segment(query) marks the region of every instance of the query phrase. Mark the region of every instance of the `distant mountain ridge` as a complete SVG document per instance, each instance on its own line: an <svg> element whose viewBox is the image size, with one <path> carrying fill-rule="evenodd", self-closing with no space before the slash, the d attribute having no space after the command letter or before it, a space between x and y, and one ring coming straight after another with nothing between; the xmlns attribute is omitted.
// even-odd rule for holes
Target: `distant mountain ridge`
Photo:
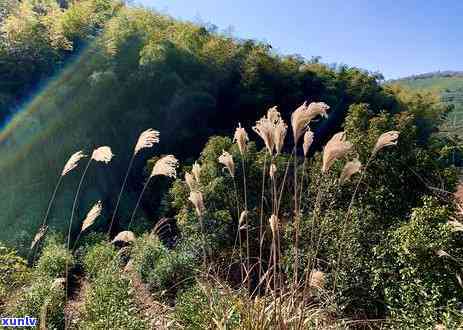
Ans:
<svg viewBox="0 0 463 330"><path fill-rule="evenodd" d="M392 79L388 81L391 82L400 82L400 81L424 79L436 77L446 77L444 78L453 77L463 77L463 71L444 70L446 71L437 71L419 74L409 76L396 79Z"/></svg>

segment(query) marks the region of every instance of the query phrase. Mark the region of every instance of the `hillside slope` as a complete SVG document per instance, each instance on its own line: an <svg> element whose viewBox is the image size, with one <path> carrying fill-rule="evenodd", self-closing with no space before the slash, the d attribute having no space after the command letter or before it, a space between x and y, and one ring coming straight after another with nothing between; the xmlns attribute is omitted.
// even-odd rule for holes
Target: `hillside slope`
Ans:
<svg viewBox="0 0 463 330"><path fill-rule="evenodd" d="M436 93L440 95L443 103L454 107L453 111L450 112L446 123L444 129L451 134L456 134L463 137L463 72L451 72L441 72L418 75L404 78L393 81L391 83L406 87L416 91L426 91Z"/></svg>
<svg viewBox="0 0 463 330"><path fill-rule="evenodd" d="M118 5L109 0L103 1L87 0L74 3L61 12L51 5L41 8L39 14L29 1L21 2L18 10L8 17L4 27L11 30L0 50L1 93L5 100L21 99L23 109L10 119L0 133L0 192L0 223L5 229L0 232L0 238L27 247L41 220L61 169L71 154L82 148L88 155L96 146L109 145L116 156L109 165L92 164L86 176L79 199L76 219L82 219L95 200L101 200L105 206L106 217L110 216L136 140L141 131L151 127L161 132L161 142L151 151L137 156L119 212L119 223L126 222L134 206L134 198L143 185L145 163L150 156L171 153L183 161L196 157L209 136L216 134L230 134L239 122L249 128L270 106L278 105L286 120L295 108L305 101L323 101L331 105L330 118L317 133L315 144L326 141L333 129L338 130L350 105L357 103L368 103L373 112L398 108L396 96L381 87L375 76L358 69L345 67L335 70L296 56L282 56L274 53L269 45L249 40L238 40L197 25L177 21L148 10ZM50 225L61 232L68 222L80 173L76 171L65 177L50 215ZM158 180L141 204L150 222L156 219L162 190ZM27 94L24 87L43 85L39 94ZM18 104L7 102L3 109L10 109ZM19 88L7 86L6 82L13 80ZM37 49L30 47L42 37ZM48 29L50 21L57 25ZM41 29L40 35L30 34ZM31 78L26 72L36 72ZM23 22L25 16L34 18ZM25 66L32 68L24 73Z"/></svg>

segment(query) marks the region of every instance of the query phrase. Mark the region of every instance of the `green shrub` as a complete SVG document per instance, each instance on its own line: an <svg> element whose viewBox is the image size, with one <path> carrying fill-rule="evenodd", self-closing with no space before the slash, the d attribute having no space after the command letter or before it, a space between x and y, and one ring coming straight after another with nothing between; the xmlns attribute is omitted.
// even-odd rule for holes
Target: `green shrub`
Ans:
<svg viewBox="0 0 463 330"><path fill-rule="evenodd" d="M42 276L47 276L53 278L65 277L66 265L66 260L69 268L72 268L74 264L74 259L71 253L65 248L63 244L59 243L57 238L53 236L49 236L46 241L40 257L37 263L36 272Z"/></svg>
<svg viewBox="0 0 463 330"><path fill-rule="evenodd" d="M26 260L17 255L15 251L4 246L0 242L0 310L1 312L1 307L8 296L12 294L13 291L22 285L27 282L30 277L30 271L27 267Z"/></svg>
<svg viewBox="0 0 463 330"><path fill-rule="evenodd" d="M83 258L83 264L87 275L91 278L97 277L100 273L105 272L113 272L117 271L118 265L118 253L114 246L106 242L99 242L92 246L88 247L87 251Z"/></svg>
<svg viewBox="0 0 463 330"><path fill-rule="evenodd" d="M424 328L432 329L436 323L446 324L448 328L456 328L463 318L459 311L460 305L463 298L463 290L459 285L455 275L461 271L460 264L450 257L438 256L438 251L444 251L451 254L455 253L460 256L459 245L446 222L451 214L452 209L439 203L436 198L424 198L423 206L414 209L409 221L402 224L389 234L382 244L374 249L376 259L380 261L374 269L375 286L384 290L384 299L391 317L395 320L399 320L409 327Z"/></svg>
<svg viewBox="0 0 463 330"><path fill-rule="evenodd" d="M19 317L29 316L37 318L43 326L49 329L64 329L64 306L65 296L64 287L59 285L52 285L55 279L47 276L42 276L40 277L35 277L31 286L22 290L18 296L17 300L12 303L8 308L7 313L12 316Z"/></svg>
<svg viewBox="0 0 463 330"><path fill-rule="evenodd" d="M117 272L101 272L92 282L86 294L84 307L83 318L80 328L88 330L93 329L112 329L116 330L147 329L147 323L139 317L133 295L133 290L130 285L129 280L123 277Z"/></svg>
<svg viewBox="0 0 463 330"><path fill-rule="evenodd" d="M226 293L215 287L204 283L198 283L190 288L179 293L176 303L174 314L177 321L187 329L211 329L215 328L224 329L238 329L241 321L240 310L241 303L238 296L230 293Z"/></svg>
<svg viewBox="0 0 463 330"><path fill-rule="evenodd" d="M195 271L197 264L194 253L186 251L182 249L169 250L163 246L159 240L153 238L148 235L145 235L137 240L134 248L133 257L135 267L144 282L148 284L151 290L171 298L177 291L190 285L194 279Z"/></svg>

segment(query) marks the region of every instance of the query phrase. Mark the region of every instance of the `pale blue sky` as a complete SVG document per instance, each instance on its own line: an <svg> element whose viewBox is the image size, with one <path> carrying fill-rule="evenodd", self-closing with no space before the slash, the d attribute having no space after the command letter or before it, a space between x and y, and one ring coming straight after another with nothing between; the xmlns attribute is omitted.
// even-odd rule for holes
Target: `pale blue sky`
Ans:
<svg viewBox="0 0 463 330"><path fill-rule="evenodd" d="M215 24L222 30L232 27L234 35L241 38L250 38L270 42L275 49L284 54L300 54L307 58L314 56L321 56L324 63L343 63L373 71L382 72L387 79L438 70L463 70L463 0L341 0L288 0L284 1L270 0L228 0L224 1L204 0L134 0L136 2L183 20L200 21Z"/></svg>

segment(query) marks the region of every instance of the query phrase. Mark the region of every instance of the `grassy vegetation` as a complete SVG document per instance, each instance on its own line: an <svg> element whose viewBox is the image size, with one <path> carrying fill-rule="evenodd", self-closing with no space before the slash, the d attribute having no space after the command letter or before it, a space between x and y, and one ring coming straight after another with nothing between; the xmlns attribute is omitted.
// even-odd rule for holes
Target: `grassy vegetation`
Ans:
<svg viewBox="0 0 463 330"><path fill-rule="evenodd" d="M38 7L31 0L13 4L3 28L12 33L1 33L0 64L11 63L7 71L26 86L53 74L62 61L69 60L75 46L84 51L26 109L7 125L1 139L0 214L0 238L17 249L0 246L0 315L37 317L45 329L357 329L454 329L462 327L463 206L453 198L459 174L455 159L459 144L440 132L448 108L436 96L380 84L376 76L348 66L334 69L313 61L273 53L268 45L251 41L240 41L194 24L179 22L148 10L124 6L108 0L82 0L61 11L52 0ZM0 86L9 106L26 93L20 85L5 87L3 80ZM15 62L35 69L30 77ZM83 148L87 157L70 156ZM39 229L41 223L50 225L48 231ZM30 45L38 49L30 58Z"/></svg>

